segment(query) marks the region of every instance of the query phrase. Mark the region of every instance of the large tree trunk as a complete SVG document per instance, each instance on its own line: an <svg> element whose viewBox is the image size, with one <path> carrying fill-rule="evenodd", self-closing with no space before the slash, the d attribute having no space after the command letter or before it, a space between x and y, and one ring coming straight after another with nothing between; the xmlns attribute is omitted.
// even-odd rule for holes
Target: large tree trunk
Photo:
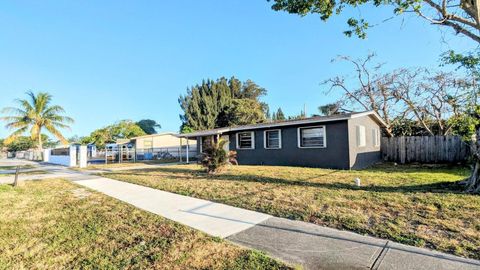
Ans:
<svg viewBox="0 0 480 270"><path fill-rule="evenodd" d="M38 150L42 151L43 149L43 145L41 135L42 134L38 134Z"/></svg>
<svg viewBox="0 0 480 270"><path fill-rule="evenodd" d="M466 191L472 193L480 193L480 127L479 125L476 129L476 134L472 139L472 147L471 147L473 159L474 159L474 164L471 176L465 180L466 187Z"/></svg>

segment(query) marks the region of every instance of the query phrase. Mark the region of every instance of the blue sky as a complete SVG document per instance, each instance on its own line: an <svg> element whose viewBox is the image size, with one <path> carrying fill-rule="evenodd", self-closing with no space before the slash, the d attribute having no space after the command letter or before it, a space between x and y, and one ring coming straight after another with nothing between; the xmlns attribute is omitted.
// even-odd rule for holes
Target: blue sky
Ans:
<svg viewBox="0 0 480 270"><path fill-rule="evenodd" d="M216 0L196 1L3 1L0 5L0 107L11 106L13 99L23 97L26 90L46 91L54 95L54 103L62 105L76 121L67 135L87 135L93 130L122 119L140 120L147 117L161 123L163 131L177 131L180 124L179 115L181 111L177 101L179 95L186 92L186 88L202 81L202 79L235 76L242 80L251 79L269 91L264 99L274 111L280 106L287 115L299 113L305 103L309 113L313 113L319 105L334 101L338 95L324 95L325 86L319 84L325 79L338 74L347 74L351 70L348 65L329 62L337 55L361 57L371 52L377 52L379 61L387 63L386 69L422 66L437 68L440 54L447 50L468 51L474 46L467 38L454 37L450 31L440 30L413 16L397 18L381 23L385 19L393 16L389 8L376 9L372 8L354 9L339 17L334 17L325 24L316 16L300 17L271 10L268 2L261 0ZM359 13L379 24L368 32L368 39L347 38L343 35L349 15ZM0 137L5 137L8 133L1 124Z"/></svg>

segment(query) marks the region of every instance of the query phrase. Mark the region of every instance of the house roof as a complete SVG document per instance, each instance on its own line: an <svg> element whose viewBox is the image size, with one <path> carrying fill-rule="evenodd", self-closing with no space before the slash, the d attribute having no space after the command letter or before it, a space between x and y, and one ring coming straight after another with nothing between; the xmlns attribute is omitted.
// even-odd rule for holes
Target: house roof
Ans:
<svg viewBox="0 0 480 270"><path fill-rule="evenodd" d="M164 132L162 133L152 134L140 136L130 138L132 139L136 139L152 137L168 135L170 135L178 137L179 135L179 134L172 132Z"/></svg>
<svg viewBox="0 0 480 270"><path fill-rule="evenodd" d="M318 116L302 119L280 121L248 125L229 127L220 128L201 131L193 132L194 133L179 134L179 136L184 137L192 137L213 135L222 134L227 132L236 131L256 129L277 127L304 124L310 124L352 119L355 118L367 116L372 117L379 125L383 127L387 127L386 123L382 119L378 114L373 111L365 111L363 112L355 112L342 114L338 114L329 116Z"/></svg>

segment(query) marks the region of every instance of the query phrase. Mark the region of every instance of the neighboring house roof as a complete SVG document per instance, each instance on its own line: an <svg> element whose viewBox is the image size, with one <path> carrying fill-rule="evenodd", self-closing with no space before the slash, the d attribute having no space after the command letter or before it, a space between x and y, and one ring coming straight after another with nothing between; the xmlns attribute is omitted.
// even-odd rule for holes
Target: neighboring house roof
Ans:
<svg viewBox="0 0 480 270"><path fill-rule="evenodd" d="M162 133L153 134L147 135L139 136L131 138L132 140L135 139L145 138L152 137L161 136L170 135L178 137L179 135L179 134L172 132L164 132Z"/></svg>
<svg viewBox="0 0 480 270"><path fill-rule="evenodd" d="M181 137L192 137L213 135L222 134L227 132L236 131L256 129L276 127L295 125L303 124L307 124L327 122L352 119L365 116L369 116L373 118L379 125L383 127L387 127L386 123L382 119L378 114L373 111L367 111L363 112L355 112L351 113L339 114L328 116L319 116L302 119L290 120L283 121L277 122L272 122L249 125L231 127L227 127L195 132L192 133L180 134Z"/></svg>
<svg viewBox="0 0 480 270"><path fill-rule="evenodd" d="M131 139L117 139L116 142L116 144L125 144L130 143Z"/></svg>

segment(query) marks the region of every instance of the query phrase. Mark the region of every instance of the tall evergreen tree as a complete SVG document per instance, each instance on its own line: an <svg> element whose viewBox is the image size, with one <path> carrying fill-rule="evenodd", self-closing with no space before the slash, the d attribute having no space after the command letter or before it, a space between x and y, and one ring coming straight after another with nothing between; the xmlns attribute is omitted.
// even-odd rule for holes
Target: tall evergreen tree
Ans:
<svg viewBox="0 0 480 270"><path fill-rule="evenodd" d="M249 80L243 83L234 77L228 80L223 77L216 80L204 80L201 85L196 85L188 89L185 96L181 95L178 100L184 114L180 115L182 122L181 130L202 130L228 126L259 123L265 121L268 105L260 101L260 97L266 95L266 90Z"/></svg>
<svg viewBox="0 0 480 270"><path fill-rule="evenodd" d="M281 108L278 108L277 112L275 114L275 120L277 121L281 121L286 120L286 118Z"/></svg>

